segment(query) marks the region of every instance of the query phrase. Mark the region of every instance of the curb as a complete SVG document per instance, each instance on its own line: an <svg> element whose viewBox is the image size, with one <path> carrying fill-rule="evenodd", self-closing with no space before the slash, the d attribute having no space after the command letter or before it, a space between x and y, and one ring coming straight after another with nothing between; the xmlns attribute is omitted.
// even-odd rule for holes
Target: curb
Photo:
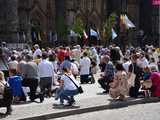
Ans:
<svg viewBox="0 0 160 120"><path fill-rule="evenodd" d="M45 120L57 118L64 117L72 115L81 114L91 112L99 111L103 110L112 109L120 108L134 105L141 104L151 103L160 102L160 98L154 97L150 98L145 98L131 101L119 102L113 102L109 104L104 105L96 106L85 108L73 109L68 111L53 113L47 114L31 117L20 119L21 120Z"/></svg>

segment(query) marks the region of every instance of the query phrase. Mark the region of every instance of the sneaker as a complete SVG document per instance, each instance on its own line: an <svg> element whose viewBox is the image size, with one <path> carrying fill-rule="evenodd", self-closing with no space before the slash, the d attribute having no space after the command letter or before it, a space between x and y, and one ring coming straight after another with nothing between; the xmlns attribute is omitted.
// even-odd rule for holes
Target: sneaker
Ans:
<svg viewBox="0 0 160 120"><path fill-rule="evenodd" d="M11 115L12 111L12 107L7 107L6 115Z"/></svg>
<svg viewBox="0 0 160 120"><path fill-rule="evenodd" d="M75 104L75 100L74 99L70 101L67 102L69 103L64 106L73 106Z"/></svg>
<svg viewBox="0 0 160 120"><path fill-rule="evenodd" d="M101 93L107 94L108 92L109 91L104 91Z"/></svg>
<svg viewBox="0 0 160 120"><path fill-rule="evenodd" d="M56 95L55 98L55 100L58 100L59 99Z"/></svg>
<svg viewBox="0 0 160 120"><path fill-rule="evenodd" d="M62 108L65 106L63 103L55 103L54 102L53 107Z"/></svg>
<svg viewBox="0 0 160 120"><path fill-rule="evenodd" d="M73 97L71 100L72 103L75 103L75 99Z"/></svg>
<svg viewBox="0 0 160 120"><path fill-rule="evenodd" d="M58 94L55 94L54 98L55 96L55 100L58 100L59 98Z"/></svg>

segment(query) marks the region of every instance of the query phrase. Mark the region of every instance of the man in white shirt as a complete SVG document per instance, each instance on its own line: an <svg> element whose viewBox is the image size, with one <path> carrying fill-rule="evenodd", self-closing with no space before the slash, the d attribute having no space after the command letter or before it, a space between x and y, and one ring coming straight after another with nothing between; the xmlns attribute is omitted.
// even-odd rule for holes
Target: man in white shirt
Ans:
<svg viewBox="0 0 160 120"><path fill-rule="evenodd" d="M89 76L90 72L91 62L89 58L88 56L87 58L87 54L85 51L83 54L83 58L80 59L80 78L81 84L86 83L90 82L89 81Z"/></svg>
<svg viewBox="0 0 160 120"><path fill-rule="evenodd" d="M49 90L48 91L48 96L51 97L51 92L52 80L54 73L54 68L52 64L52 63L47 60L47 53L42 53L42 60L39 64L38 66L39 70L40 80L40 85L41 93L45 94L43 93L45 93L45 89Z"/></svg>
<svg viewBox="0 0 160 120"><path fill-rule="evenodd" d="M75 79L79 73L78 67L77 64L76 64L74 59L72 59L71 62L71 68L72 74L74 75Z"/></svg>
<svg viewBox="0 0 160 120"><path fill-rule="evenodd" d="M18 61L17 61L15 56L11 56L11 60L8 64L10 71L11 69L14 70L12 69L17 70Z"/></svg>
<svg viewBox="0 0 160 120"><path fill-rule="evenodd" d="M57 99L60 98L60 105L64 105L64 101L65 99L68 103L67 106L72 106L75 102L74 96L78 94L79 92L78 90L79 84L76 80L72 74L71 70L70 72L70 67L66 66L63 68L63 73L65 73L61 76L59 84L60 84L60 87L56 92L57 95L55 100L59 100Z"/></svg>
<svg viewBox="0 0 160 120"><path fill-rule="evenodd" d="M142 68L142 69L149 65L149 62L145 56L145 53L142 52L140 55L140 57L137 61L138 66Z"/></svg>
<svg viewBox="0 0 160 120"><path fill-rule="evenodd" d="M42 56L42 52L41 49L40 49L38 44L34 45L35 50L33 54L33 59L37 59L38 54L40 56Z"/></svg>
<svg viewBox="0 0 160 120"><path fill-rule="evenodd" d="M81 48L78 44L76 47L75 45L73 50L72 48L72 58L73 58L77 61L79 62L81 54Z"/></svg>
<svg viewBox="0 0 160 120"><path fill-rule="evenodd" d="M128 58L124 58L123 62L124 60L123 66L126 71L127 72L128 72L130 64L131 64L131 62Z"/></svg>

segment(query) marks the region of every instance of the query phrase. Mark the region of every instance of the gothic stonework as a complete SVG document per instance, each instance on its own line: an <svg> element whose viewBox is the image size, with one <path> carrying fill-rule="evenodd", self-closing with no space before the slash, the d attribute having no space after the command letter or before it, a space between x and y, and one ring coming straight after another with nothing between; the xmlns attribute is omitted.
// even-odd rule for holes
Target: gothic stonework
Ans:
<svg viewBox="0 0 160 120"><path fill-rule="evenodd" d="M40 34L41 34L42 39L47 39L42 36L47 35L48 31L54 31L55 21L55 0L24 0L19 0L19 17L20 33L23 32L24 35L24 32L27 37L26 41L31 41L31 33L33 29ZM23 36L22 35L22 34L19 35ZM22 41L23 43L23 38ZM26 3L24 2L26 1Z"/></svg>
<svg viewBox="0 0 160 120"><path fill-rule="evenodd" d="M0 0L0 10L1 8L0 17L0 41L15 42L23 42L32 41L32 37L31 35L32 31L36 31L38 33L42 34L42 36L46 35L50 32L55 32L57 27L56 24L58 16L59 17L63 17L68 28L72 27L73 24L76 18L76 17L80 17L83 21L87 29L91 27L96 29L98 30L102 30L104 22L105 22L107 17L113 12L116 12L118 15L122 13L127 13L130 19L135 23L137 30L142 26L145 30L149 30L146 32L150 33L151 23L149 26L143 24L148 22L143 22L143 20L146 21L145 18L141 17L143 12L142 8L140 7L140 3L144 1L142 0ZM149 6L149 1L148 3L144 2L142 7L145 6L144 8L147 9L147 3ZM143 13L147 14L149 16L148 12L150 12L150 8L148 11ZM47 37L42 37L42 39L47 39Z"/></svg>
<svg viewBox="0 0 160 120"><path fill-rule="evenodd" d="M0 39L1 43L3 41L12 42L16 42L17 37L18 21L18 12L17 10L18 0L0 0L1 11L0 14Z"/></svg>
<svg viewBox="0 0 160 120"><path fill-rule="evenodd" d="M104 15L104 9L105 11L104 6L104 0L86 0L88 1L84 0L77 0L77 8L75 8L75 16L73 20L71 21L74 21L75 17L81 17L84 22L86 25L86 26L88 25L90 27L94 27L98 29L100 29L102 25L102 24L104 21L104 19L102 19Z"/></svg>

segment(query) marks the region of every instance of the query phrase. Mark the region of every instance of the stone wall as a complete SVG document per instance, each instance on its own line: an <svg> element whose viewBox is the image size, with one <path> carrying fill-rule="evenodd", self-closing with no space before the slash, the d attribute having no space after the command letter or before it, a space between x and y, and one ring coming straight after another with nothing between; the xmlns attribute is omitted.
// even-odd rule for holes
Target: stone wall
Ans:
<svg viewBox="0 0 160 120"><path fill-rule="evenodd" d="M1 11L0 14L0 39L1 43L2 41L11 42L15 42L17 41L17 37L18 21L18 13L17 6L18 0L0 0Z"/></svg>

